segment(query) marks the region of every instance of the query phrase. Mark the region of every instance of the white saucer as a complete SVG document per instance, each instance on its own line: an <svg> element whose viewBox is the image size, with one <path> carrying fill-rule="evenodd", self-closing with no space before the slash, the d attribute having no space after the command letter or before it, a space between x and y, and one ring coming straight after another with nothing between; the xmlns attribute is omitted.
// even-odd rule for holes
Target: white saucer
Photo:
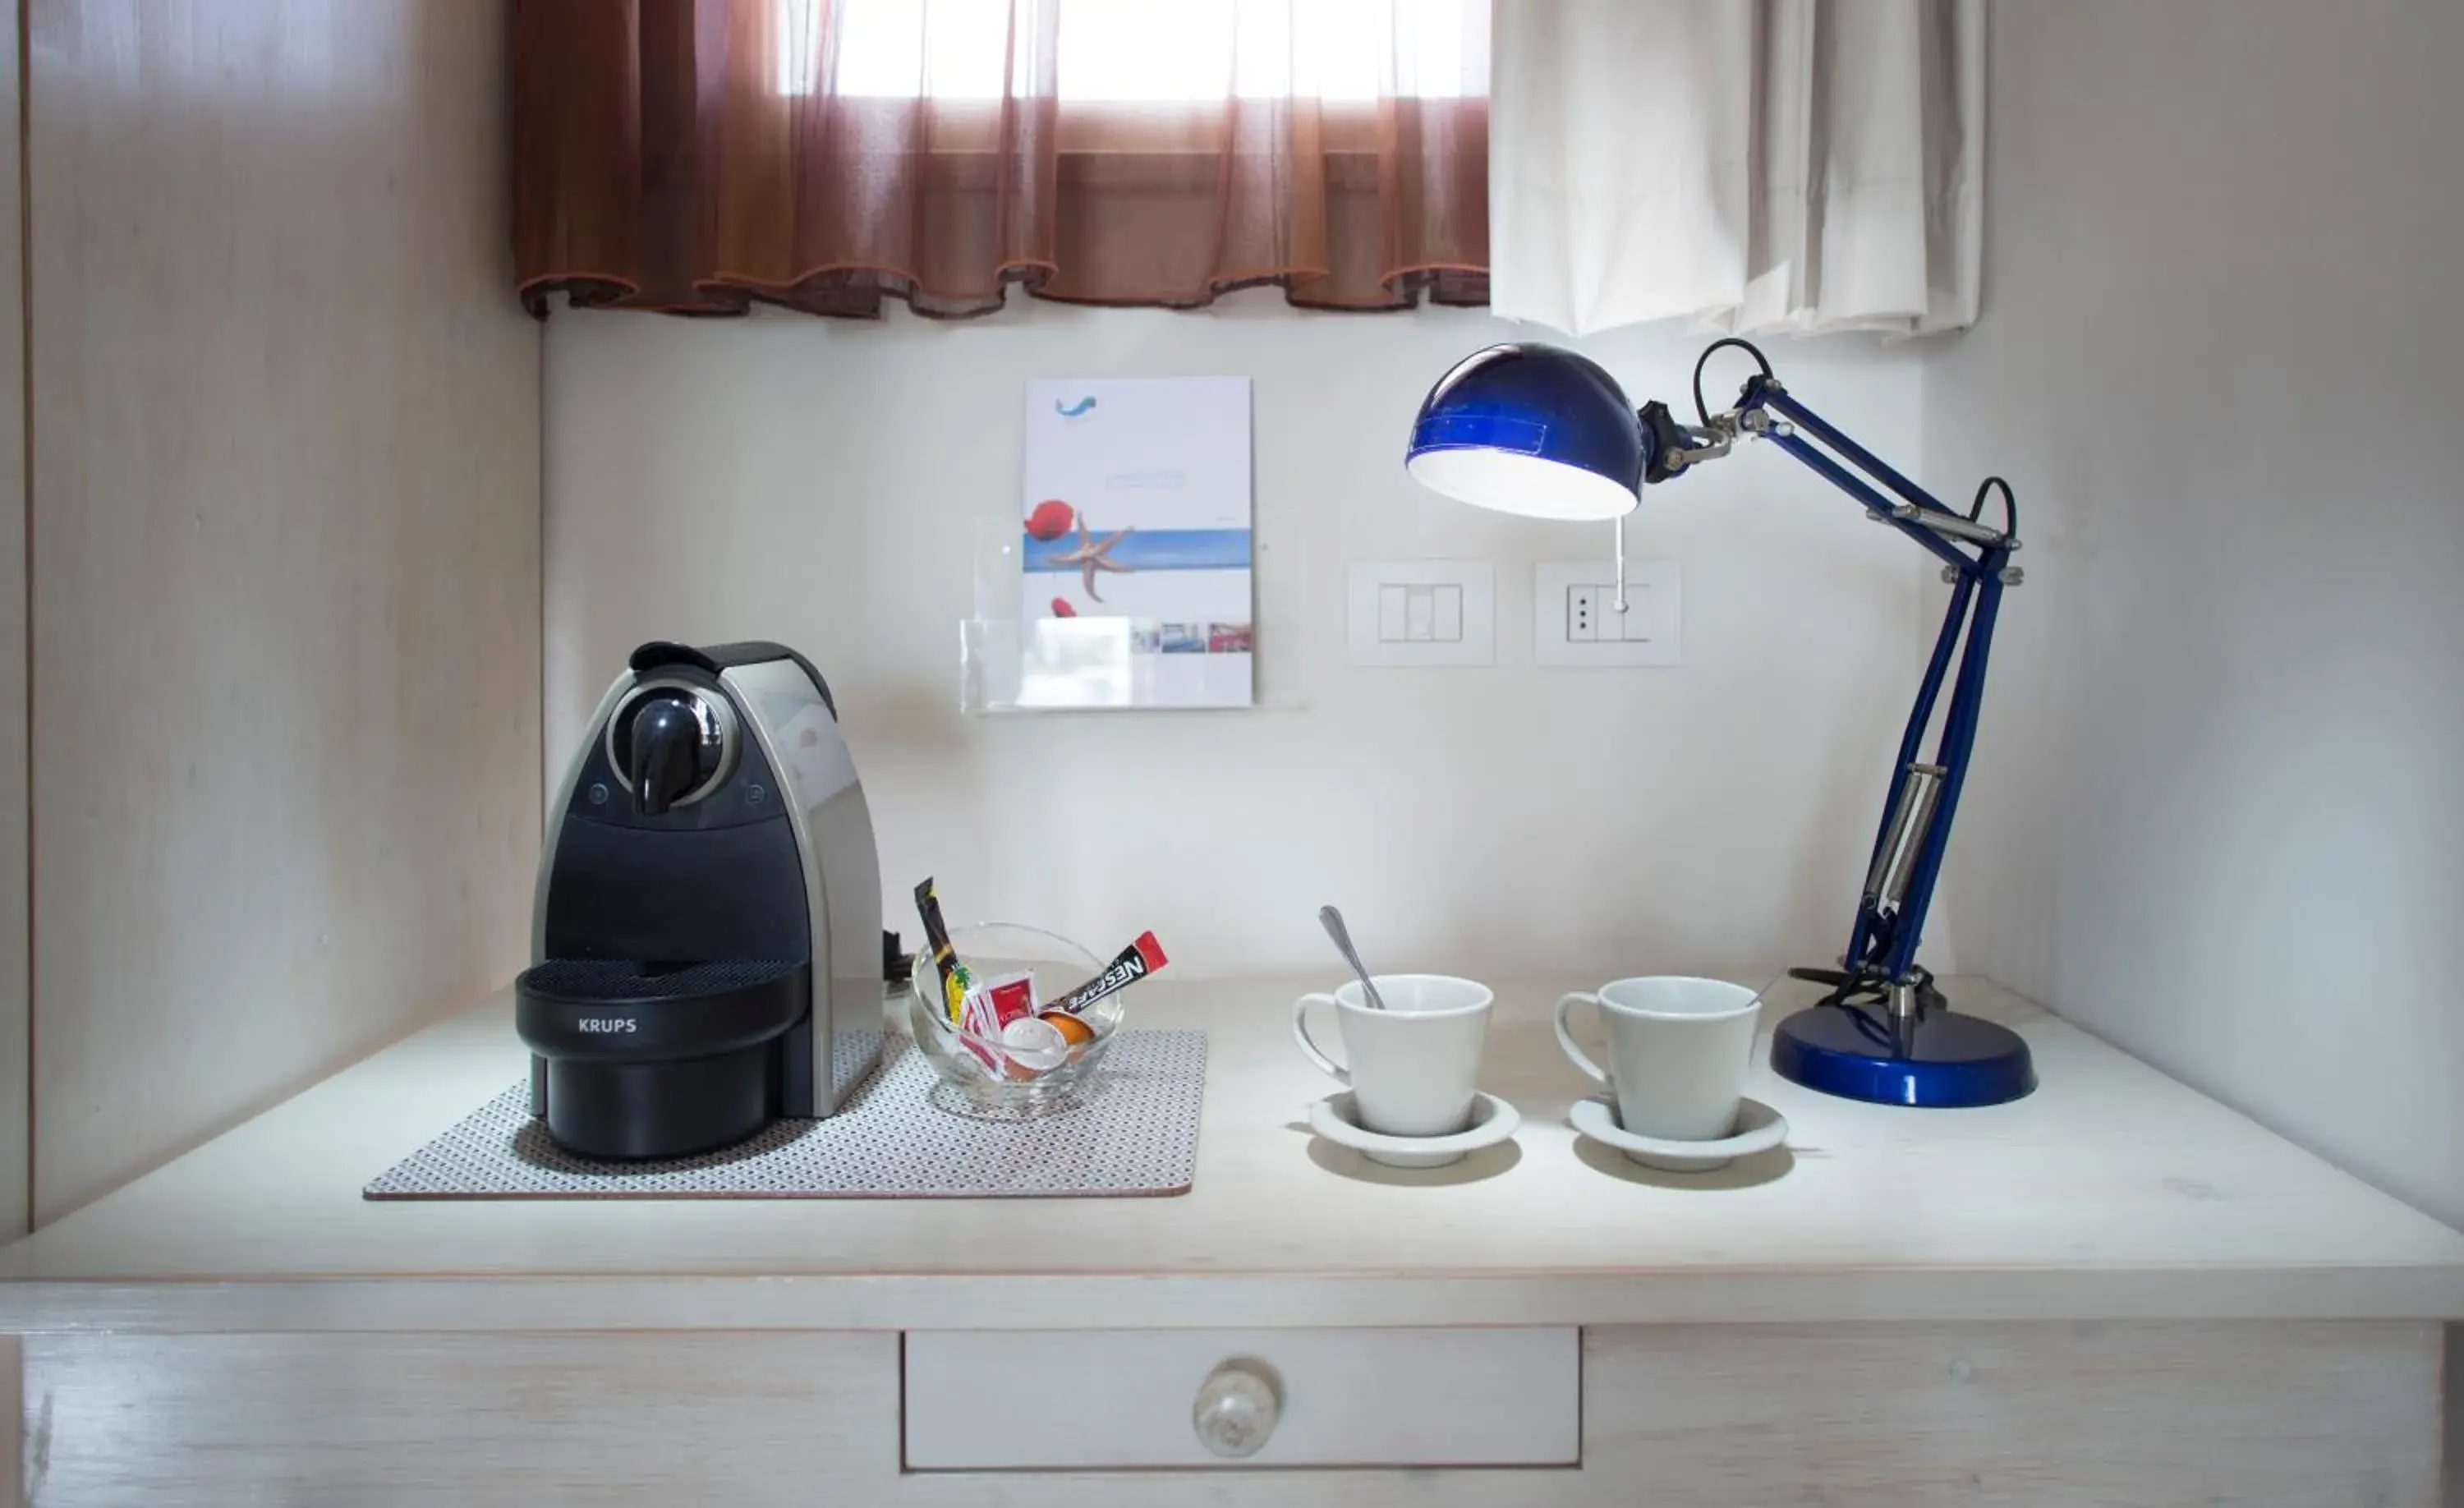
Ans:
<svg viewBox="0 0 2464 1508"><path fill-rule="evenodd" d="M1767 1150L1784 1144L1789 1130L1787 1121L1776 1109L1749 1098L1740 1102L1736 1133L1720 1140L1694 1142L1647 1137L1626 1132L1619 1124L1614 1104L1603 1097L1577 1101L1568 1117L1573 1127L1584 1137L1617 1150L1636 1163L1664 1170L1689 1172L1714 1170L1738 1158Z"/></svg>
<svg viewBox="0 0 2464 1508"><path fill-rule="evenodd" d="M1357 1151L1370 1161L1396 1168L1421 1169L1451 1165L1474 1151L1510 1140L1520 1126L1520 1113L1509 1104L1485 1092L1475 1096L1469 1127L1452 1135L1430 1137L1395 1136L1370 1131L1357 1126L1353 1093L1343 1091L1313 1103L1308 1118L1312 1132L1330 1141Z"/></svg>

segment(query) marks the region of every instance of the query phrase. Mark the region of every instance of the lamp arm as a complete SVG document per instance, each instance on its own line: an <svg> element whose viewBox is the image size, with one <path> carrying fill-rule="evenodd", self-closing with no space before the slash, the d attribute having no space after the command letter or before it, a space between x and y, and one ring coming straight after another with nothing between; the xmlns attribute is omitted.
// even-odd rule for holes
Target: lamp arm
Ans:
<svg viewBox="0 0 2464 1508"><path fill-rule="evenodd" d="M1859 996L1887 998L1895 1019L1905 1024L1936 997L1915 958L1972 753L1991 640L2003 590L2023 579L2010 557L2019 548L2013 509L2002 529L1956 513L1793 398L1767 367L1745 383L1737 405L1696 426L1679 426L1662 404L1648 405L1641 416L1654 447L1650 481L1673 479L1697 463L1727 454L1740 435L1769 440L1942 560L1953 592L1903 732L1855 923L1833 999L1844 1003ZM1930 763L1919 757L1947 682L1952 691Z"/></svg>
<svg viewBox="0 0 2464 1508"><path fill-rule="evenodd" d="M2018 535L1945 507L1944 503L1803 404L1774 377L1749 377L1734 409L1712 415L1706 429L1770 440L1864 506L1869 517L1887 522L1961 572L1970 572L1982 563L1950 548L1951 539L1987 550L2018 551ZM1820 447L1837 451L1865 475L1851 470ZM1678 470L1695 458L1691 452L1678 456Z"/></svg>

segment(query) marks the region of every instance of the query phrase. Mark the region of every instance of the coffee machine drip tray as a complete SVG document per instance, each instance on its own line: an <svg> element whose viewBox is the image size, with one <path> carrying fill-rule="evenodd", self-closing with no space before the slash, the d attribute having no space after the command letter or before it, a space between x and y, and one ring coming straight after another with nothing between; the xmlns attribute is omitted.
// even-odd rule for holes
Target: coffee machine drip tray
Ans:
<svg viewBox="0 0 2464 1508"><path fill-rule="evenodd" d="M804 1018L810 996L808 966L799 961L737 959L672 964L605 958L560 958L538 963L517 978L516 1021L518 1035L541 1062L529 1107L543 1114L553 1138L577 1153L603 1158L668 1157L705 1151L750 1136L778 1113L781 1057L770 1046Z"/></svg>

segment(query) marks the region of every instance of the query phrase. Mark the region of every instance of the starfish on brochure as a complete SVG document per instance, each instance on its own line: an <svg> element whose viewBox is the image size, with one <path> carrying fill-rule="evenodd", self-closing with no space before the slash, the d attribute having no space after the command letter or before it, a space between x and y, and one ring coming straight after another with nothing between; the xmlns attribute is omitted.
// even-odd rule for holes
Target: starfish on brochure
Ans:
<svg viewBox="0 0 2464 1508"><path fill-rule="evenodd" d="M1134 526L1123 529L1098 539L1090 537L1083 513L1076 520L1078 542L1072 549L1050 557L1053 564L1077 566L1081 569L1084 587L1090 601L1100 602L1101 599L1095 589L1096 573L1100 570L1130 574L1135 568L1115 562L1110 558L1109 552L1133 532Z"/></svg>

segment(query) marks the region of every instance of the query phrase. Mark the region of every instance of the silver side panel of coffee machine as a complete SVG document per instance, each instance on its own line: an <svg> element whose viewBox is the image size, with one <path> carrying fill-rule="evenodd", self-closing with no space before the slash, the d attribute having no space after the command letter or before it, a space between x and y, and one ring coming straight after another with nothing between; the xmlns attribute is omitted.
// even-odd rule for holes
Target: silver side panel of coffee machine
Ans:
<svg viewBox="0 0 2464 1508"><path fill-rule="evenodd" d="M789 814L803 860L813 946L813 1079L817 1116L832 1113L878 1061L885 1042L881 888L875 835L864 791L835 716L809 676L793 660L775 660L727 668L719 678L737 701L766 761L790 787Z"/></svg>

